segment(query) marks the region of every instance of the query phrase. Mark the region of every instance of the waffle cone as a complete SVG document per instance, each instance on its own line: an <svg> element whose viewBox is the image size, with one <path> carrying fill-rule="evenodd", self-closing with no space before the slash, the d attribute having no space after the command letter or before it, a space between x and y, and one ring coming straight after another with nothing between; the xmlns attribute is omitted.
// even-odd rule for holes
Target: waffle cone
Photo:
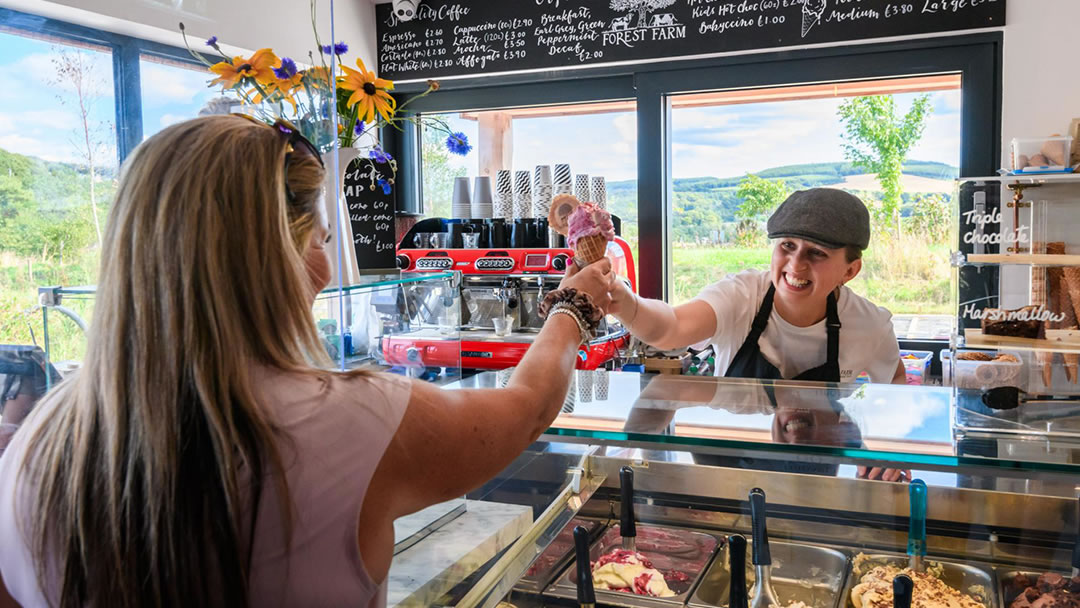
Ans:
<svg viewBox="0 0 1080 608"><path fill-rule="evenodd" d="M1070 297L1074 315L1080 319L1080 267L1067 267L1063 269L1065 286Z"/></svg>
<svg viewBox="0 0 1080 608"><path fill-rule="evenodd" d="M1078 371L1080 371L1080 354L1064 354L1064 362L1066 375L1069 382L1074 385L1080 383L1080 378L1078 378Z"/></svg>
<svg viewBox="0 0 1080 608"><path fill-rule="evenodd" d="M608 240L602 235L591 235L577 239L575 247L574 261L582 268L600 260L604 257L607 247Z"/></svg>

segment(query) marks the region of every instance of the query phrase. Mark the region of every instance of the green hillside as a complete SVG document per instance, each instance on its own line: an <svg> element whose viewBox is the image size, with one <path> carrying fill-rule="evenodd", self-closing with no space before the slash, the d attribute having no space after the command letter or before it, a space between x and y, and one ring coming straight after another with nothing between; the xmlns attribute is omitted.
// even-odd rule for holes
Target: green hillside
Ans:
<svg viewBox="0 0 1080 608"><path fill-rule="evenodd" d="M746 176L729 177L700 177L675 179L673 185L673 219L674 237L676 241L688 241L709 237L711 232L736 221L735 213L741 201L736 194L737 186ZM847 162L780 166L756 173L760 178L781 179L793 190L809 188L839 183L849 176L864 174L865 170ZM637 195L636 179L608 183L608 204L614 213L623 218L636 217ZM960 175L958 168L943 163L919 161L909 161L904 168L905 175L952 181ZM635 222L626 222L624 230L632 235L636 229ZM909 201L913 193L905 193L905 201Z"/></svg>

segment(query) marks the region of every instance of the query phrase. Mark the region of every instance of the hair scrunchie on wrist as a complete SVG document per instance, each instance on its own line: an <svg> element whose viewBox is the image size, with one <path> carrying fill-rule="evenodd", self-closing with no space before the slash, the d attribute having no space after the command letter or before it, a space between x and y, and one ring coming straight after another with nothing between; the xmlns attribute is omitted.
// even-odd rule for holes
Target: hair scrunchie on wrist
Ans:
<svg viewBox="0 0 1080 608"><path fill-rule="evenodd" d="M591 332L595 332L604 315L602 310L597 307L589 294L570 287L553 290L547 293L540 304L539 309L540 316L546 319L553 308L558 304L563 304L576 310Z"/></svg>

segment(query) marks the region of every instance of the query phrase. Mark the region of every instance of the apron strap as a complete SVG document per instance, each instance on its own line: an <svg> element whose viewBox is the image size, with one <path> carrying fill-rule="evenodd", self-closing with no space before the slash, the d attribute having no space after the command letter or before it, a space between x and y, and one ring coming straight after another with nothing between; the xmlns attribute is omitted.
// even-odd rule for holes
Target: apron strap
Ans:
<svg viewBox="0 0 1080 608"><path fill-rule="evenodd" d="M770 284L770 286L765 296L753 321L751 330L749 335L753 337L755 344L766 328L773 309L773 303L775 292L775 287Z"/></svg>
<svg viewBox="0 0 1080 608"><path fill-rule="evenodd" d="M838 314L837 300L834 294L830 293L827 299L826 327L827 331L827 359L826 363L830 365L838 365L839 347L839 336L841 325Z"/></svg>

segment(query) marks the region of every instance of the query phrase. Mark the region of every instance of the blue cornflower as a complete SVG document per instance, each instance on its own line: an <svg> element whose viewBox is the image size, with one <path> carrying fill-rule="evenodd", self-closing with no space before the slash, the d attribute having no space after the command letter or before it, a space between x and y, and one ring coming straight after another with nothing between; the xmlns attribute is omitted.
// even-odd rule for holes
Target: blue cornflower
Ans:
<svg viewBox="0 0 1080 608"><path fill-rule="evenodd" d="M354 128L354 132L357 136L361 135L365 132L366 128L364 121L359 121Z"/></svg>
<svg viewBox="0 0 1080 608"><path fill-rule="evenodd" d="M454 132L446 139L446 147L451 153L463 156L467 155L471 151L472 147L469 143L465 134L461 132Z"/></svg>
<svg viewBox="0 0 1080 608"><path fill-rule="evenodd" d="M208 46L212 47L216 47L218 40L217 36L211 36L210 38L206 40L205 44Z"/></svg>
<svg viewBox="0 0 1080 608"><path fill-rule="evenodd" d="M382 189L384 195L389 195L392 189L391 184L385 179L380 179L376 182Z"/></svg>
<svg viewBox="0 0 1080 608"><path fill-rule="evenodd" d="M295 76L298 70L295 62L291 59L286 57L281 59L281 67L272 69L275 77L281 80L287 80Z"/></svg>
<svg viewBox="0 0 1080 608"><path fill-rule="evenodd" d="M348 52L348 46L346 43L339 41L338 43L331 45L325 45L321 47L322 52L328 55L332 54L341 56Z"/></svg>
<svg viewBox="0 0 1080 608"><path fill-rule="evenodd" d="M387 153L380 147L376 147L369 152L369 157L379 163L389 163L392 159L391 155Z"/></svg>

